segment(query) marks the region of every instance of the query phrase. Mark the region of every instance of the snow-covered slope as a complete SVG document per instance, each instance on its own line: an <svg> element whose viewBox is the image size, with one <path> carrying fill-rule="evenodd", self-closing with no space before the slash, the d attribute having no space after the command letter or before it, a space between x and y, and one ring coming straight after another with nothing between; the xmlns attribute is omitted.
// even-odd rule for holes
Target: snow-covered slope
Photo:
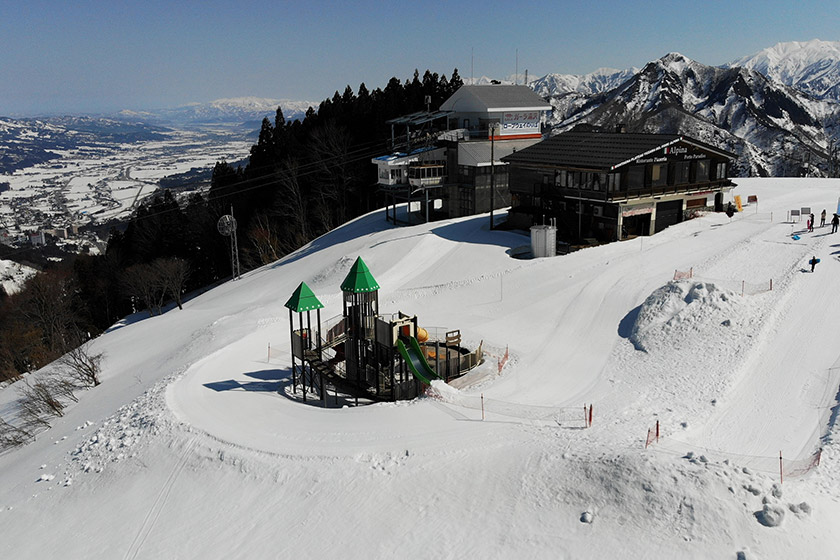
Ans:
<svg viewBox="0 0 840 560"><path fill-rule="evenodd" d="M18 292L20 288L28 278L32 276L36 273L35 269L25 266L13 261L0 259L0 287L2 287L6 294L12 294Z"/></svg>
<svg viewBox="0 0 840 560"><path fill-rule="evenodd" d="M782 42L751 55L740 58L728 64L727 67L741 67L757 71L780 82L798 89L817 98L840 101L840 42L814 39L806 42Z"/></svg>
<svg viewBox="0 0 840 560"><path fill-rule="evenodd" d="M654 236L588 249L554 259L516 260L509 253L529 240L516 232L488 231L486 215L404 228L391 228L380 211L353 221L282 260L201 295L157 318L131 317L96 340L91 350L105 353L102 385L89 391L33 443L0 456L0 552L8 558L218 558L229 557L464 558L823 558L840 543L840 456L832 414L840 376L836 333L840 319L838 235L784 221L789 208L835 209L840 189L838 180L747 179L734 192L761 201L731 218L715 213L673 226ZM453 387L435 383L433 395L410 402L344 408L291 394L288 311L282 306L300 281L306 281L324 304L322 319L342 313L340 285L356 256L363 257L380 286L380 311L416 314L422 327L460 330L467 347L484 346L487 361ZM13 418L15 389L0 390L0 415ZM582 405L593 404L593 426L584 429ZM804 264L814 253L823 260L812 275ZM647 434L659 421L660 438L646 448ZM783 452L784 483L779 482L779 450ZM497 363L508 348L510 358L500 372ZM673 282L676 270L694 277ZM821 445L821 465L810 468Z"/></svg>

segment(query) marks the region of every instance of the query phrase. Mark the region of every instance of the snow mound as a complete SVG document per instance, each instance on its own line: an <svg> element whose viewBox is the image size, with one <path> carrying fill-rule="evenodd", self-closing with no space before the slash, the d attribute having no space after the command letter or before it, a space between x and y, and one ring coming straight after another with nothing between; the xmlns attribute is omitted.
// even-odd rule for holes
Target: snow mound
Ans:
<svg viewBox="0 0 840 560"><path fill-rule="evenodd" d="M681 348L697 340L698 333L705 333L703 337L708 337L708 333L714 330L731 328L742 314L741 308L744 304L743 298L732 292L719 288L715 284L708 282L685 280L671 282L654 291L641 306L630 333L630 340L637 349L649 353L670 349Z"/></svg>

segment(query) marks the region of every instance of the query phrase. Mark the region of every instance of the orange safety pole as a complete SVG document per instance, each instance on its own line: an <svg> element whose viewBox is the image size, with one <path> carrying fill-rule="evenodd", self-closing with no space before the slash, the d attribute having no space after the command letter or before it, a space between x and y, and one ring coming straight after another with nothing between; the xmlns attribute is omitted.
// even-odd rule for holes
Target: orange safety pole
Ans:
<svg viewBox="0 0 840 560"><path fill-rule="evenodd" d="M589 426L591 427L593 419L593 406L594 405L590 404L589 409L589 417L588 422L589 420Z"/></svg>
<svg viewBox="0 0 840 560"><path fill-rule="evenodd" d="M585 404L583 405L584 413L584 419L585 427L589 427L589 423L587 419L587 405Z"/></svg>
<svg viewBox="0 0 840 560"><path fill-rule="evenodd" d="M660 433L660 424L658 419L656 422L656 439L657 443L659 441Z"/></svg>
<svg viewBox="0 0 840 560"><path fill-rule="evenodd" d="M268 352L267 363L270 363L270 342L268 345Z"/></svg>
<svg viewBox="0 0 840 560"><path fill-rule="evenodd" d="M484 404L484 400L483 393L481 393L481 404L482 416L482 420L486 419L485 418Z"/></svg>
<svg viewBox="0 0 840 560"><path fill-rule="evenodd" d="M645 447L647 449L648 446L650 441L650 432L651 432L650 428L648 428Z"/></svg>

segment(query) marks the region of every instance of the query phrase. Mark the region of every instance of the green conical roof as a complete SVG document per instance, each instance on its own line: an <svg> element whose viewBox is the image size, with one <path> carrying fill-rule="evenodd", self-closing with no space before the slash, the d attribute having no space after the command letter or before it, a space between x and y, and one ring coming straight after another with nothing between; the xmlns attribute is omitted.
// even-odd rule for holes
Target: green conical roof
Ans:
<svg viewBox="0 0 840 560"><path fill-rule="evenodd" d="M318 309L325 307L318 299L308 286L303 281L297 288L284 306L295 312L300 312Z"/></svg>
<svg viewBox="0 0 840 560"><path fill-rule="evenodd" d="M341 285L341 290L344 292L358 293L373 292L380 288L378 284L371 274L367 266L361 258L357 256L357 259L351 268L348 274Z"/></svg>

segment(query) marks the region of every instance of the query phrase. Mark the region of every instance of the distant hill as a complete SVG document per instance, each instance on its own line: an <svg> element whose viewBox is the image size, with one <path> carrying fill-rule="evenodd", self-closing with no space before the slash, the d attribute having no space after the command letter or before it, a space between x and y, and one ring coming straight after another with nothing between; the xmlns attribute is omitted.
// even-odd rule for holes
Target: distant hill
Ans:
<svg viewBox="0 0 840 560"><path fill-rule="evenodd" d="M319 103L315 102L249 97L221 99L206 103L197 103L150 112L139 113L131 111L123 111L120 115L127 118L138 118L147 122L157 122L179 126L210 124L250 124L257 123L256 130L263 118L267 117L273 120L278 107L282 108L284 117L287 121L303 119L308 108L312 107L317 110Z"/></svg>

